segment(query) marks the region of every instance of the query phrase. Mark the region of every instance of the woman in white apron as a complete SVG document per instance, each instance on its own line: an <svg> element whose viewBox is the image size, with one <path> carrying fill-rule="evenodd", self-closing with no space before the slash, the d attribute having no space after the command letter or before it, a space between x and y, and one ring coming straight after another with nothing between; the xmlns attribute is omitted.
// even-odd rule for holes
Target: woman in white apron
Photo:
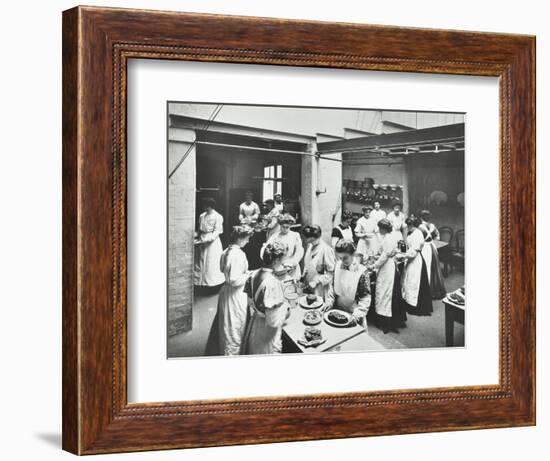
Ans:
<svg viewBox="0 0 550 461"><path fill-rule="evenodd" d="M206 197L203 201L203 208L205 211L199 216L199 234L195 244L194 267L194 285L204 287L211 287L221 285L224 281L224 276L220 269L220 258L223 251L222 244L219 237L223 232L223 217L215 211L215 199Z"/></svg>
<svg viewBox="0 0 550 461"><path fill-rule="evenodd" d="M371 215L372 207L368 206L363 208L363 216L358 219L354 230L355 235L358 239L357 246L357 251L363 258L364 263L368 257L375 255L378 251L379 245L377 232L378 230L377 224L374 219L371 219Z"/></svg>
<svg viewBox="0 0 550 461"><path fill-rule="evenodd" d="M380 220L387 218L386 217L386 213L385 211L381 209L380 202L378 201L374 201L373 203L374 209L371 211L370 216L375 222L377 225Z"/></svg>
<svg viewBox="0 0 550 461"><path fill-rule="evenodd" d="M422 210L420 214L422 221L419 228L423 233L425 240L425 244L422 250L422 254L427 266L428 280L430 284L432 299L441 299L446 296L446 291L437 248L434 241L441 239L437 227L431 222L431 213L427 210Z"/></svg>
<svg viewBox="0 0 550 461"><path fill-rule="evenodd" d="M274 200L274 207L278 212L279 214L283 214L284 212L284 204L283 199L281 194L275 194L273 198Z"/></svg>
<svg viewBox="0 0 550 461"><path fill-rule="evenodd" d="M283 244L287 250L283 257L282 264L294 281L300 280L301 276L300 262L304 255L304 251L301 238L299 233L290 230L291 225L295 224L294 218L288 214L284 214L279 217L279 221L280 231L271 236L264 246L261 251L261 256L262 258L267 245L275 243Z"/></svg>
<svg viewBox="0 0 550 461"><path fill-rule="evenodd" d="M244 290L248 296L249 308L249 317L247 323L246 331L242 344L242 354L248 355L261 354L276 354L282 352L282 329L285 321L290 314L289 305L284 296L282 285L280 281L273 273L274 269L281 265L286 249L283 244L276 242L267 245L262 256L263 267L254 272L247 282Z"/></svg>
<svg viewBox="0 0 550 461"><path fill-rule="evenodd" d="M370 307L371 302L370 287L370 279L365 267L357 262L354 257L356 248L352 240L340 240L337 244L335 250L338 261L335 268L333 287L329 294L325 304L327 309L335 308L346 311L351 314L356 323L362 323L366 328L366 317Z"/></svg>
<svg viewBox="0 0 550 461"><path fill-rule="evenodd" d="M407 226L405 221L406 217L402 210L402 204L399 202L394 202L393 206L393 210L387 214L386 218L392 225L392 232L395 238L399 240L406 240L406 232Z"/></svg>
<svg viewBox="0 0 550 461"><path fill-rule="evenodd" d="M428 279L426 265L422 256L422 249L424 245L424 237L422 233L417 227L420 223L418 218L407 218L406 223L408 228L407 245L407 251L404 255L405 265L402 281L402 296L408 313L415 315L429 315L433 312L432 301Z"/></svg>
<svg viewBox="0 0 550 461"><path fill-rule="evenodd" d="M331 238L331 245L334 249L338 241L344 239L353 241L354 237L353 230L351 226L353 219L353 214L348 209L342 213L341 220L340 224L333 228Z"/></svg>
<svg viewBox="0 0 550 461"><path fill-rule="evenodd" d="M392 233L392 225L387 219L383 219L378 222L379 233L381 237L380 248L377 258L372 267L376 272L375 311L375 320L378 326L386 333L392 331L399 333L398 328L404 328L406 325L406 312L403 308L401 297L401 290L399 274L394 258L398 252L397 245L398 241Z"/></svg>
<svg viewBox="0 0 550 461"><path fill-rule="evenodd" d="M307 248L304 259L304 273L302 279L308 291L312 291L316 295L321 297L325 302L332 287L333 278L336 262L335 255L333 249L321 239L322 232L320 226L316 225L305 226L302 232L307 245Z"/></svg>
<svg viewBox="0 0 550 461"><path fill-rule="evenodd" d="M239 210L239 220L241 224L252 225L256 223L260 215L260 209L257 203L253 202L253 195L251 191L247 191L245 194L245 201L240 205Z"/></svg>
<svg viewBox="0 0 550 461"><path fill-rule="evenodd" d="M225 277L225 282L220 292L218 300L217 321L219 337L219 353L223 355L236 355L240 354L242 338L245 330L247 315L247 296L244 292L244 287L249 275L247 258L242 249L248 242L253 231L249 226L234 226L230 238L231 244L223 253L220 260L220 268Z"/></svg>

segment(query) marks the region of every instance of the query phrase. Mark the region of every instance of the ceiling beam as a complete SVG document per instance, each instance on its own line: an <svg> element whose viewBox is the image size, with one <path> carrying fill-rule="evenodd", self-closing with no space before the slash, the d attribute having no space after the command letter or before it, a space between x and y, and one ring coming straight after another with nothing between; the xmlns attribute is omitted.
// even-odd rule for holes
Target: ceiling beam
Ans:
<svg viewBox="0 0 550 461"><path fill-rule="evenodd" d="M465 130L464 123L447 125L416 130L412 130L394 133L331 141L317 144L318 151L322 153L345 151L352 149L373 149L387 146L404 147L408 145L433 142L439 140L446 140L454 138L461 138L457 140L463 141Z"/></svg>

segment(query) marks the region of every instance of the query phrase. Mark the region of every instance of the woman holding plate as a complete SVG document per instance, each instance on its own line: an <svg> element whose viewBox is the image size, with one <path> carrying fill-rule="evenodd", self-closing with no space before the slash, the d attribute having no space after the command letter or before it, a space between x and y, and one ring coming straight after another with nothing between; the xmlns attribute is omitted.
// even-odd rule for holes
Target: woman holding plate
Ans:
<svg viewBox="0 0 550 461"><path fill-rule="evenodd" d="M366 317L371 303L370 284L370 278L367 272L366 267L358 263L354 257L356 249L355 245L352 240L342 239L336 244L335 251L338 261L335 267L333 289L329 291L326 302L327 310L334 309L339 309L348 312L357 323L363 323L366 327Z"/></svg>
<svg viewBox="0 0 550 461"><path fill-rule="evenodd" d="M407 319L406 312L403 308L401 296L401 289L398 269L394 258L398 254L397 240L392 232L392 224L386 219L382 219L378 223L380 238L380 250L376 259L371 268L377 272L375 295L375 321L385 334L391 331L398 333L398 328L405 328Z"/></svg>
<svg viewBox="0 0 550 461"><path fill-rule="evenodd" d="M202 206L204 211L199 218L199 228L198 237L195 242L194 281L194 285L201 287L213 287L221 285L224 281L224 276L219 267L220 259L223 250L221 241L219 237L223 232L223 217L215 209L216 203L213 198L205 198L202 202Z"/></svg>

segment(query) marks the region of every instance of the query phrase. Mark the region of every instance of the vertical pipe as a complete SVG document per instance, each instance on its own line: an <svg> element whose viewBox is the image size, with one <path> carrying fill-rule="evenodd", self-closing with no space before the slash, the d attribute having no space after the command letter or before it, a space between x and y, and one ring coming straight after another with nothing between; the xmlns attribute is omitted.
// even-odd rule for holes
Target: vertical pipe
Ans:
<svg viewBox="0 0 550 461"><path fill-rule="evenodd" d="M409 180L410 170L407 159L403 159L403 179L402 183L403 189L403 211L406 215L410 215L410 208L409 185Z"/></svg>

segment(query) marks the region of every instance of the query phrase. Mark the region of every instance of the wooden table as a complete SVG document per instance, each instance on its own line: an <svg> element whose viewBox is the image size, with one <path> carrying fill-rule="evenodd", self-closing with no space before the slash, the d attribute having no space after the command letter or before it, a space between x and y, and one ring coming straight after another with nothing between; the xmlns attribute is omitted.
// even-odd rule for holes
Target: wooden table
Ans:
<svg viewBox="0 0 550 461"><path fill-rule="evenodd" d="M291 313L283 329L283 351L293 353L299 352L306 353L313 353L324 352L334 350L341 350L342 344L359 335L365 335L365 347L368 347L368 343L371 341L362 326L357 325L346 327L335 327L328 324L323 319L320 324L313 326L321 330L323 338L325 338L326 342L316 347L305 347L298 343L298 340L303 338L304 330L309 326L303 323L304 314L309 310L303 308L296 302L291 302Z"/></svg>
<svg viewBox="0 0 550 461"><path fill-rule="evenodd" d="M445 307L445 328L446 346L451 348L454 344L454 323L457 322L464 325L465 321L465 306L458 305L453 302L446 296L442 301Z"/></svg>

